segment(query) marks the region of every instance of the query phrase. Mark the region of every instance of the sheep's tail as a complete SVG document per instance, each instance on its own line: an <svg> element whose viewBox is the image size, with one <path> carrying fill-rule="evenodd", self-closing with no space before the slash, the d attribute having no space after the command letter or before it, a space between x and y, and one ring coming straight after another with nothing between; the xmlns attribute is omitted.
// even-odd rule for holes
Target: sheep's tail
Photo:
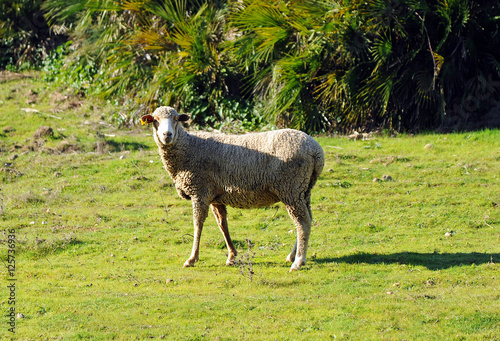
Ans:
<svg viewBox="0 0 500 341"><path fill-rule="evenodd" d="M310 206L311 194L312 189L316 183L323 169L325 161L324 153L322 149L318 144L318 149L316 149L312 155L314 161L313 170L310 179L309 185L306 194L306 199L307 205L311 219L312 219L312 214Z"/></svg>
<svg viewBox="0 0 500 341"><path fill-rule="evenodd" d="M313 156L314 162L313 171L311 175L310 182L308 188L308 192L310 193L316 182L322 172L325 162L324 152L323 151L321 147L319 147L319 149L314 152Z"/></svg>

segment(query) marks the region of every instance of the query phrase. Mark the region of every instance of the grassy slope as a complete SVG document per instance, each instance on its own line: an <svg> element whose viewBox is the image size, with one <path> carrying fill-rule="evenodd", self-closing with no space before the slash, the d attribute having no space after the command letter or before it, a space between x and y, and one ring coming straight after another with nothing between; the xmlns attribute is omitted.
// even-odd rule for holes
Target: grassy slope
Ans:
<svg viewBox="0 0 500 341"><path fill-rule="evenodd" d="M17 245L17 311L25 316L17 321L17 337L24 340L53 339L144 339L149 337L186 340L208 339L231 340L382 339L387 340L498 339L500 332L500 147L500 131L455 134L381 137L368 141L355 141L339 138L318 138L326 153L327 163L312 198L314 220L308 264L299 273L290 273L284 260L293 245L294 228L281 204L266 209L250 210L229 209L229 228L241 254L253 261L254 275L240 267L225 268L225 247L213 217L208 217L202 240L201 259L195 268L181 268L191 249L192 223L190 203L179 199L166 172L162 168L148 130L124 131L102 123L114 110L54 94L54 90L35 79L4 80L0 85L0 169L0 229L16 228ZM51 126L56 132L41 145L34 143L33 134L41 124ZM1 309L7 311L7 274L2 272ZM3 233L0 256L4 261L7 254L7 235ZM0 337L9 336L6 323L1 322ZM246 252L246 238L255 243L251 253ZM25 113L20 108L36 108L42 113ZM372 182L389 174L394 181Z"/></svg>

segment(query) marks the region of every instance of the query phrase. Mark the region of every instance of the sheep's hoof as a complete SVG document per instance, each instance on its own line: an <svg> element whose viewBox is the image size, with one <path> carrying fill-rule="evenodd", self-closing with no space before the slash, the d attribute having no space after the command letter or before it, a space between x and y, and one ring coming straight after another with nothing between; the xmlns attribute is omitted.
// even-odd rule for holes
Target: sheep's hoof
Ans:
<svg viewBox="0 0 500 341"><path fill-rule="evenodd" d="M190 267L194 267L195 262L193 261L188 260L184 263L183 267L185 268Z"/></svg>
<svg viewBox="0 0 500 341"><path fill-rule="evenodd" d="M301 266L306 264L305 258L301 257L301 258L296 259L291 266L290 271L290 272L297 271L299 270Z"/></svg>
<svg viewBox="0 0 500 341"><path fill-rule="evenodd" d="M291 255L293 254L291 253L287 256L286 261L286 262L290 262L293 263L295 259L295 255Z"/></svg>

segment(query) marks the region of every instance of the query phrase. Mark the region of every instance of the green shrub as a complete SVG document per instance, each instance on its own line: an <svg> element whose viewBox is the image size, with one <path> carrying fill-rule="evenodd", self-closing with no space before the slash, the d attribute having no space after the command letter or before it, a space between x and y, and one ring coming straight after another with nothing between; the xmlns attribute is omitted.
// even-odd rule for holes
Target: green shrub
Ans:
<svg viewBox="0 0 500 341"><path fill-rule="evenodd" d="M191 113L196 124L219 127L236 120L246 129L258 128L266 122L313 132L322 132L358 128L368 130L378 127L401 131L446 127L453 129L482 127L499 116L492 111L500 99L500 5L495 1L454 0L437 2L424 0L330 1L305 0L277 1L252 0L244 1L133 0L77 1L47 0L44 5L51 23L72 28L73 49L62 65L49 61L58 71L59 78L80 92L95 94L128 107L126 122L137 122L139 116L161 105L175 106L178 110Z"/></svg>
<svg viewBox="0 0 500 341"><path fill-rule="evenodd" d="M4 1L0 2L0 69L21 70L39 67L44 57L54 48L66 38L63 30L58 34L51 30L48 25L41 8L43 0L30 0L26 1L16 0L14 1Z"/></svg>

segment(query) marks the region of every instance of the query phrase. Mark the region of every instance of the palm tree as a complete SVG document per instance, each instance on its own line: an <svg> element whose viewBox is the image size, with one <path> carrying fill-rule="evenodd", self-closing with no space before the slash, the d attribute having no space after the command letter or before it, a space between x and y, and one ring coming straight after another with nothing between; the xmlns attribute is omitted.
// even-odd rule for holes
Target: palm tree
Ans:
<svg viewBox="0 0 500 341"><path fill-rule="evenodd" d="M255 117L254 107L279 124L309 131L325 131L382 125L397 130L427 129L459 121L476 120L499 101L500 55L500 5L494 0L342 0L291 0L287 1L243 0L216 1L162 0L68 0L47 0L46 7L51 20L72 28L76 49L69 60L74 70L86 70L86 77L91 77L94 91L107 98L127 99L133 106L147 110L159 104L169 104L190 112L199 124L214 124L228 117Z"/></svg>
<svg viewBox="0 0 500 341"><path fill-rule="evenodd" d="M449 117L455 118L466 110L472 99L465 89L474 91L472 100L479 101L477 108L485 110L498 100L498 89L492 86L499 77L499 31L498 27L499 7L496 1L451 0L441 2L409 0L344 1L340 5L333 1L296 0L287 2L254 0L240 3L234 7L231 20L240 33L239 38L234 44L233 51L253 73L251 80L254 95L263 102L267 113L291 119L292 126L308 130L321 128L362 126L371 123L401 130L408 130L440 126Z"/></svg>
<svg viewBox="0 0 500 341"><path fill-rule="evenodd" d="M264 114L281 124L309 131L324 131L328 125L328 118L320 103L316 100L314 91L318 84L317 74L321 65L322 56L328 44L328 38L331 28L324 21L324 16L339 7L334 3L310 0L289 2L256 0L239 2L233 4L229 18L232 26L237 30L236 39L232 41L230 50L233 58L240 61L241 71L249 74L249 88L256 101L262 105Z"/></svg>
<svg viewBox="0 0 500 341"><path fill-rule="evenodd" d="M100 84L97 88L98 93L105 98L122 97L135 101L135 106L147 111L160 104L175 105L180 109L188 110L199 124L210 123L222 118L220 105L229 100L241 101L240 78L234 71L234 62L228 59L224 53L225 27L225 1L151 0L133 0L122 2L115 0L98 1L90 0L82 2L74 0L62 11L58 10L62 5L61 0L49 0L47 4L48 14L53 21L62 22L66 20L73 22L76 41L81 41L77 56L73 55L73 60L79 63L83 60L91 60L99 65L99 69L94 76L94 84Z"/></svg>
<svg viewBox="0 0 500 341"><path fill-rule="evenodd" d="M448 121L457 119L470 109L476 112L490 108L499 98L499 89L492 86L499 78L499 35L498 18L500 7L496 1L453 0L440 2L407 0L396 1L380 0L370 2L354 0L344 8L344 17L336 19L341 23L341 32L347 33L348 39L341 39L339 55L330 55L330 63L336 66L327 72L319 94L326 103L342 103L343 109L338 118L345 124L360 124L368 119L399 130L407 130L436 127ZM472 99L477 105L473 108L467 108ZM355 47L352 55L353 44L348 41L353 36L358 38L353 39Z"/></svg>

